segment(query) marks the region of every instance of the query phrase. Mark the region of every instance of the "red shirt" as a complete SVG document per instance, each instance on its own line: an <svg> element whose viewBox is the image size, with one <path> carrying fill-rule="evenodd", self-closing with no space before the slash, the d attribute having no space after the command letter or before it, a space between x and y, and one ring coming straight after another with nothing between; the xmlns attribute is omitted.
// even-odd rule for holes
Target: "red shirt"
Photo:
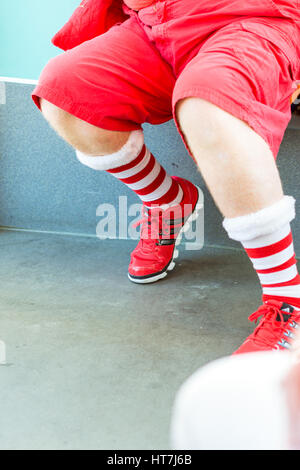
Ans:
<svg viewBox="0 0 300 470"><path fill-rule="evenodd" d="M157 0L123 0L126 5L130 8L134 10L139 10L141 9L149 6Z"/></svg>
<svg viewBox="0 0 300 470"><path fill-rule="evenodd" d="M111 28L114 24L125 21L129 16L123 10L125 1L127 5L135 5L135 8L142 8L141 4L146 5L150 5L157 0L124 0L124 4L122 0L83 0L80 5L74 12L70 19L52 39L53 44L64 50L70 49L105 32ZM290 18L300 23L299 12L296 6L300 0L276 0L276 4L279 8L281 12L281 16ZM259 6L259 0L249 2L249 0L240 0L240 6L245 10L248 4L252 12L251 16L256 16L252 13L257 3ZM222 4L227 3L223 1ZM230 8L230 1L228 7ZM199 0L195 0L197 3Z"/></svg>

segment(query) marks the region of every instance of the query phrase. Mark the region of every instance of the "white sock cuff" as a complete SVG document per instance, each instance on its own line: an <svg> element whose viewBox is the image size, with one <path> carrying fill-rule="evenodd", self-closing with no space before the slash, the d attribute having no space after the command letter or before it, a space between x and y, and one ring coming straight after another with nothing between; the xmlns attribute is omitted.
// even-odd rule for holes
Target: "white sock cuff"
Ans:
<svg viewBox="0 0 300 470"><path fill-rule="evenodd" d="M251 240L260 236L268 235L285 226L286 224L291 222L295 217L295 199L290 196L284 196L280 201L255 213L234 218L225 218L223 222L223 226L231 239L241 242Z"/></svg>
<svg viewBox="0 0 300 470"><path fill-rule="evenodd" d="M76 154L79 161L83 164L95 170L110 170L128 164L138 156L142 149L144 144L144 137L143 130L135 130L130 133L128 140L120 150L112 154L99 156L94 156L88 155L76 150Z"/></svg>

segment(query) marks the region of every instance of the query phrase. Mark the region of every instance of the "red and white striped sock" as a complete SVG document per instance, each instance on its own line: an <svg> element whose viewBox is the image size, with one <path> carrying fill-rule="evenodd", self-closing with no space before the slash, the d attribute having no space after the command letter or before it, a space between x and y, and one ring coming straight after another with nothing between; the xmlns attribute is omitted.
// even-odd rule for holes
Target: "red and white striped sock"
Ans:
<svg viewBox="0 0 300 470"><path fill-rule="evenodd" d="M295 255L291 228L289 223L294 217L294 205L295 201L291 197L285 196L282 200L270 207L256 213L234 219L225 219L224 226L232 238L241 242L254 266L263 289L263 301L274 299L286 302L300 309L300 277L297 270L297 261Z"/></svg>
<svg viewBox="0 0 300 470"><path fill-rule="evenodd" d="M183 197L183 192L178 182L171 178L147 148L144 142L143 130L132 131L126 144L117 152L111 155L99 156L94 156L86 155L78 151L76 152L79 160L85 165L96 170L105 170L124 183L137 194L146 206L150 207L154 205L158 206L173 205L180 203Z"/></svg>
<svg viewBox="0 0 300 470"><path fill-rule="evenodd" d="M259 277L263 290L263 300L275 299L284 301L294 306L300 307L300 277L297 270L297 261L295 255L290 224L288 224L282 229L280 229L270 235L259 237L251 241L244 242L243 245Z"/></svg>

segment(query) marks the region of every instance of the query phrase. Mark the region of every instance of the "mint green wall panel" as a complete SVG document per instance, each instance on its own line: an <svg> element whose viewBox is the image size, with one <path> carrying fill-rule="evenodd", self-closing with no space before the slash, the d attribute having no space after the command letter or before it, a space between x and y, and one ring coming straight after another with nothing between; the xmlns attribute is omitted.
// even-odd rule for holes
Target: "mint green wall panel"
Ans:
<svg viewBox="0 0 300 470"><path fill-rule="evenodd" d="M0 0L0 76L19 78L38 79L41 70L50 58L62 52L51 44L51 38L56 32L68 19L74 10L79 4L81 0Z"/></svg>

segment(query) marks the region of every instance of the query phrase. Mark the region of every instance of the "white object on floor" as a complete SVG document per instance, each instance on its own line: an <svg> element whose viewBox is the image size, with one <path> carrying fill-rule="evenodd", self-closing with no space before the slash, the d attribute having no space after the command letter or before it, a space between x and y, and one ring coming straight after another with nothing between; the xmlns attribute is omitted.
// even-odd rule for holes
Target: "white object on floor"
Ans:
<svg viewBox="0 0 300 470"><path fill-rule="evenodd" d="M277 352L258 352L227 357L213 362L203 367L185 382L177 395L174 408L171 429L172 449L189 450L284 450L290 448L289 439L290 434L289 412L287 404L287 396L283 384L294 363L294 356L289 352L275 351Z"/></svg>

